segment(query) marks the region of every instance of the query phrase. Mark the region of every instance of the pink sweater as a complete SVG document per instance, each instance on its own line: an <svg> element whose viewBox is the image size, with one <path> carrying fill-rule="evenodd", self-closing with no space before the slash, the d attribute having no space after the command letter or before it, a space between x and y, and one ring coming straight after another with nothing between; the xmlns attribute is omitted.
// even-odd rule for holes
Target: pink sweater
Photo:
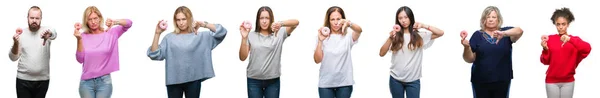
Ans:
<svg viewBox="0 0 600 98"><path fill-rule="evenodd" d="M83 51L79 52L80 51L76 52L76 58L79 63L83 64L83 70L81 80L85 80L95 78L112 73L119 70L119 59L118 42L118 38L132 26L132 21L127 18L127 25L122 25L124 26L118 25L114 26L104 33L96 34L82 33L81 38L83 45Z"/></svg>

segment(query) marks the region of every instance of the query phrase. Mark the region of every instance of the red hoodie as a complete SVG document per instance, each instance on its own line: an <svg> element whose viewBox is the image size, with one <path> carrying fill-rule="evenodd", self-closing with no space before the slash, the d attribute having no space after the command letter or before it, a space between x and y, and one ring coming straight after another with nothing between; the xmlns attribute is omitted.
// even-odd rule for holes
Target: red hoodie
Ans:
<svg viewBox="0 0 600 98"><path fill-rule="evenodd" d="M591 47L589 43L584 41L578 36L574 36L568 35L571 37L569 41L562 46L563 44L561 40L561 36L556 34L554 35L549 35L547 43L548 49L542 51L541 58L541 62L545 65L550 65L546 73L547 74L546 79L546 83L574 82L574 78L575 70L580 62L587 57L591 50Z"/></svg>

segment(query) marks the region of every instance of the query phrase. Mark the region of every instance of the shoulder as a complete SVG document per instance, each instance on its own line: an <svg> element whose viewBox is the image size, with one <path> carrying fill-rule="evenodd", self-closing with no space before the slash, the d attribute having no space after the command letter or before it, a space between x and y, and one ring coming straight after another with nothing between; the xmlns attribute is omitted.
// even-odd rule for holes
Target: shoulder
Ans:
<svg viewBox="0 0 600 98"><path fill-rule="evenodd" d="M477 30L471 34L473 38L474 37L477 36L481 36L481 34L485 33L485 32L481 30Z"/></svg>
<svg viewBox="0 0 600 98"><path fill-rule="evenodd" d="M170 32L166 34L163 38L164 39L170 38L171 37L177 34L173 33L175 32Z"/></svg>

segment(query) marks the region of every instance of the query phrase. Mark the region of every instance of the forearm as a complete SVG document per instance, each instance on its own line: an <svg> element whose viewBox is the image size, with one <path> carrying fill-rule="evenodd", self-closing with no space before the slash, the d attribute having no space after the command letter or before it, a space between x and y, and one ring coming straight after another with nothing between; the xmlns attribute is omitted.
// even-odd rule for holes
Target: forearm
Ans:
<svg viewBox="0 0 600 98"><path fill-rule="evenodd" d="M519 40L523 33L523 30L519 27L515 27L511 29L510 29L506 31L505 30L505 35L509 37L510 37L510 38L512 42L517 42L515 41Z"/></svg>
<svg viewBox="0 0 600 98"><path fill-rule="evenodd" d="M214 25L216 24L209 23L204 26L204 27L210 30L210 31L217 32L216 29L218 28Z"/></svg>
<svg viewBox="0 0 600 98"><path fill-rule="evenodd" d="M464 61L468 63L473 63L475 59L474 54L471 49L470 47L464 47L463 56Z"/></svg>
<svg viewBox="0 0 600 98"><path fill-rule="evenodd" d="M19 47L20 47L18 43L16 41L15 43L14 41L13 46L11 49L11 53L15 55L17 55L19 51Z"/></svg>
<svg viewBox="0 0 600 98"><path fill-rule="evenodd" d="M427 27L427 31L428 30L432 32L432 38L430 39L435 39L440 37L444 35L444 31L436 27L428 25Z"/></svg>
<svg viewBox="0 0 600 98"><path fill-rule="evenodd" d="M116 22L116 24L126 27L131 27L131 23L130 25L131 21L132 20L126 19L117 19Z"/></svg>
<svg viewBox="0 0 600 98"><path fill-rule="evenodd" d="M83 52L84 49L82 40L81 39L77 39L77 52Z"/></svg>
<svg viewBox="0 0 600 98"><path fill-rule="evenodd" d="M51 33L49 34L51 34L49 39L51 40L55 40L57 36L56 30L52 29Z"/></svg>
<svg viewBox="0 0 600 98"><path fill-rule="evenodd" d="M348 28L350 28L355 32L353 33L358 33L358 34L362 33L362 29L358 24L352 23L352 25Z"/></svg>
<svg viewBox="0 0 600 98"><path fill-rule="evenodd" d="M283 21L282 26L285 27L295 27L299 25L299 21L296 19L291 19Z"/></svg>
<svg viewBox="0 0 600 98"><path fill-rule="evenodd" d="M390 38L388 38L384 44L380 49L380 53L378 54L382 57L385 56L390 49L391 43L392 43L392 39Z"/></svg>
<svg viewBox="0 0 600 98"><path fill-rule="evenodd" d="M9 55L10 60L13 61L13 62L18 60L20 56L21 55L17 52L19 52L18 48L19 50L18 46L19 47L17 43L15 46L14 44L11 50L8 55Z"/></svg>
<svg viewBox="0 0 600 98"><path fill-rule="evenodd" d="M549 51L547 50L543 50L541 55L540 58L541 63L545 65L549 65L550 61Z"/></svg>
<svg viewBox="0 0 600 98"><path fill-rule="evenodd" d="M314 53L314 57L312 58L314 58L314 62L318 64L321 63L323 56L322 43L323 42L319 41Z"/></svg>
<svg viewBox="0 0 600 98"><path fill-rule="evenodd" d="M505 30L505 35L508 36L512 37L519 36L519 37L523 34L523 30L519 27L515 27L511 29L510 29L506 31Z"/></svg>
<svg viewBox="0 0 600 98"><path fill-rule="evenodd" d="M250 48L247 41L247 38L243 38L240 46L239 53L239 58L241 61L245 61L246 60L249 53L249 50Z"/></svg>
<svg viewBox="0 0 600 98"><path fill-rule="evenodd" d="M155 34L152 42L151 51L155 51L159 48L158 45L159 47L158 43L160 38L160 34Z"/></svg>

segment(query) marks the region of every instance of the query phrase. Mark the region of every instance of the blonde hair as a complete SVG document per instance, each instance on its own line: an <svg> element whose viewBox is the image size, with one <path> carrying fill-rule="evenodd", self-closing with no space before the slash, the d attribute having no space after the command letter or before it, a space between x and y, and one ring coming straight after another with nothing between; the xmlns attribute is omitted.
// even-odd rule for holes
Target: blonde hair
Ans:
<svg viewBox="0 0 600 98"><path fill-rule="evenodd" d="M495 6L489 6L487 7L486 7L481 16L480 24L481 30L484 30L486 26L485 25L486 19L487 21L487 16L493 12L495 11L497 15L497 22L498 20L497 28L500 28L501 27L503 23L503 19L501 14L500 13L499 9Z"/></svg>
<svg viewBox="0 0 600 98"><path fill-rule="evenodd" d="M181 32L182 31L178 28L176 18L177 14L180 13L184 14L186 17L188 29L188 31L192 31L192 32L194 31L194 27L192 25L194 20L193 17L191 10L187 7L185 6L181 6L177 8L174 14L173 19L174 20L173 23L177 26L173 26L175 27L174 33L177 34Z"/></svg>
<svg viewBox="0 0 600 98"><path fill-rule="evenodd" d="M83 19L82 19L83 21L82 26L86 33L91 33L91 31L88 25L87 25L89 21L88 22L88 18L92 13L96 13L97 14L100 21L99 20L99 25L100 25L98 29L102 30L103 32L104 30L104 29L102 25L104 24L104 20L103 16L97 7L93 6L90 6L86 8L84 12Z"/></svg>

